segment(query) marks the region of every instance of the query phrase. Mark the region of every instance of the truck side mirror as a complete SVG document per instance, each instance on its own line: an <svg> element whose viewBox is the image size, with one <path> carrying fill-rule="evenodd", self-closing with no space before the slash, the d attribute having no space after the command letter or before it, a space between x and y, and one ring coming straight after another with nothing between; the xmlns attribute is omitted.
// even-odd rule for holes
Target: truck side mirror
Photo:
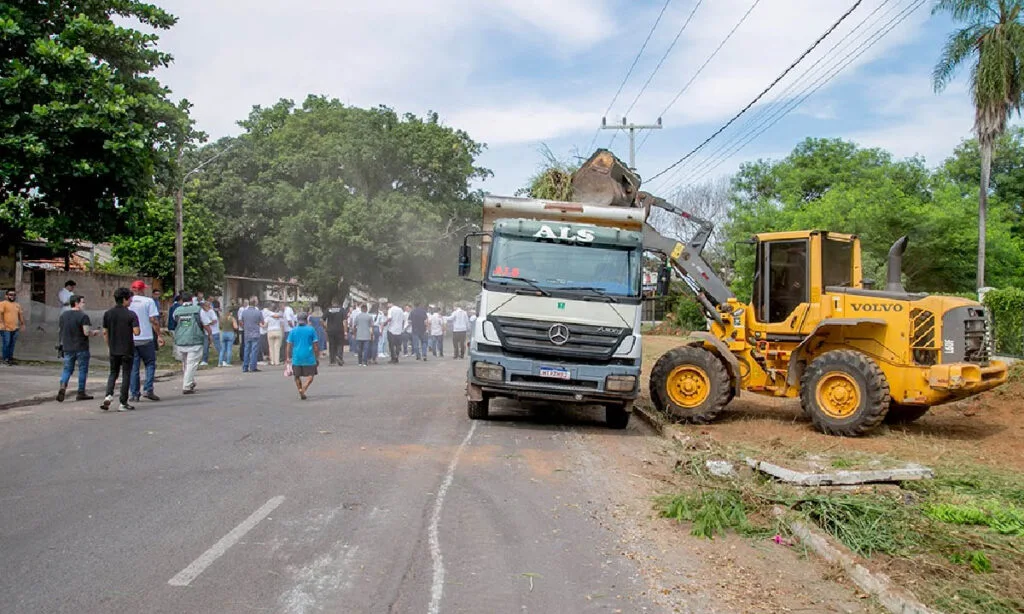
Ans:
<svg viewBox="0 0 1024 614"><path fill-rule="evenodd" d="M658 268L658 276L656 294L659 296L664 296L668 295L671 281L671 269L666 266Z"/></svg>
<svg viewBox="0 0 1024 614"><path fill-rule="evenodd" d="M458 263L458 276L464 278L469 276L471 269L471 264L472 248L468 244L464 244L460 247Z"/></svg>

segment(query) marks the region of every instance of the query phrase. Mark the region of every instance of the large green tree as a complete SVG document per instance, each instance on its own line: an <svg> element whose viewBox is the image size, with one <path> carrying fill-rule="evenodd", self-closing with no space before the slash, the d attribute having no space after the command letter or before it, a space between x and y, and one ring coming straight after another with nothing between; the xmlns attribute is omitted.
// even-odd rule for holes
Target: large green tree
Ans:
<svg viewBox="0 0 1024 614"><path fill-rule="evenodd" d="M883 150L861 148L852 143L836 139L808 139L798 145L790 155L779 161L760 161L744 164L733 180L733 204L726 233L731 241L741 241L758 232L806 229L817 229L857 234L862 240L865 277L884 280L887 250L903 234L911 239L904 265L905 282L909 289L942 292L964 292L974 288L975 262L963 254L972 252L976 238L973 233L974 193L950 178L949 172L930 172L920 159L895 160ZM1004 286L1024 281L1024 241L1013 233L1013 213L1002 201L995 200L988 234L991 280ZM753 254L741 250L735 266L734 290L742 297L749 298L753 268Z"/></svg>
<svg viewBox="0 0 1024 614"><path fill-rule="evenodd" d="M449 278L455 262L457 238L480 222L479 196L471 188L472 181L488 177L489 171L474 164L483 147L464 132L442 125L434 112L424 117L398 114L386 107L366 109L347 106L336 100L311 96L299 107L286 99L268 108L256 107L240 125L246 130L240 137L213 143L195 153L196 159L205 159L229 146L233 149L201 172L194 193L218 218L216 229L229 272L263 276L297 276L326 301L354 282L380 294L405 295Z"/></svg>
<svg viewBox="0 0 1024 614"><path fill-rule="evenodd" d="M154 179L169 163L169 146L187 127L186 103L177 106L168 99L168 91L151 74L156 68L168 65L172 57L156 48L158 36L126 26L133 21L155 30L169 29L176 18L153 5L134 0L63 0L62 2L0 2L0 240L11 240L29 231L53 240L76 239L101 240L122 229L128 210L141 204L150 192Z"/></svg>
<svg viewBox="0 0 1024 614"><path fill-rule="evenodd" d="M932 13L947 13L962 27L951 34L934 69L933 80L936 91L941 91L948 85L963 64L971 62L970 88L975 110L975 129L980 147L980 181L978 223L979 231L976 285L980 289L986 282L986 232L990 174L995 141L1006 129L1008 119L1013 112L1020 112L1024 90L1024 24L1021 20L1024 0L938 0Z"/></svg>

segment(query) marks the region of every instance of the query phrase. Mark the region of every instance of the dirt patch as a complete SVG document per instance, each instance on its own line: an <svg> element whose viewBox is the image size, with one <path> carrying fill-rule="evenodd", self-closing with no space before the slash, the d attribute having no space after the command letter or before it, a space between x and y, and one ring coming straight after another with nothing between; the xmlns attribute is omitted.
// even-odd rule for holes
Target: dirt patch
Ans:
<svg viewBox="0 0 1024 614"><path fill-rule="evenodd" d="M1001 387L969 399L933 408L920 420L905 426L881 426L864 438L839 438L820 434L801 413L798 400L780 399L745 393L732 402L713 424L698 426L680 426L683 431L706 435L722 443L734 444L774 442L780 447L791 447L814 454L843 452L879 455L925 464L950 463L966 461L1024 470L1024 381L1013 381ZM643 401L649 403L648 380L650 368L659 355L679 344L680 338L648 336L644 339L644 372L642 378Z"/></svg>

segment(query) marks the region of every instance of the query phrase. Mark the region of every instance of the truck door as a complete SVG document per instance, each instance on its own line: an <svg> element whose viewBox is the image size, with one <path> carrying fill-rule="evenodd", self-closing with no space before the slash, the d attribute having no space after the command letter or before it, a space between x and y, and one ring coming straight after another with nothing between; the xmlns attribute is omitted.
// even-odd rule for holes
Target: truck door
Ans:
<svg viewBox="0 0 1024 614"><path fill-rule="evenodd" d="M801 319L808 309L810 296L810 247L808 239L794 239L792 240L764 241L758 244L757 261L753 300L758 323L763 324L769 341L789 341L801 339Z"/></svg>

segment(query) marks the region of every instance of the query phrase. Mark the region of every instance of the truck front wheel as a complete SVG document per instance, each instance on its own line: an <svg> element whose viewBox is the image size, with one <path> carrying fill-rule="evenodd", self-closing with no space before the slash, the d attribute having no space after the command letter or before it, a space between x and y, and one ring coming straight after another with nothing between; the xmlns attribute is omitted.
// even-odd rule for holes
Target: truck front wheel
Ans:
<svg viewBox="0 0 1024 614"><path fill-rule="evenodd" d="M702 424L712 421L730 400L731 388L729 376L721 360L715 354L701 347L683 346L669 351L660 357L652 369L649 386L655 407L660 411L669 413L681 421Z"/></svg>
<svg viewBox="0 0 1024 614"><path fill-rule="evenodd" d="M479 401L475 401L471 400L467 401L467 411L469 419L478 420L486 420L489 416L489 398L485 396Z"/></svg>

